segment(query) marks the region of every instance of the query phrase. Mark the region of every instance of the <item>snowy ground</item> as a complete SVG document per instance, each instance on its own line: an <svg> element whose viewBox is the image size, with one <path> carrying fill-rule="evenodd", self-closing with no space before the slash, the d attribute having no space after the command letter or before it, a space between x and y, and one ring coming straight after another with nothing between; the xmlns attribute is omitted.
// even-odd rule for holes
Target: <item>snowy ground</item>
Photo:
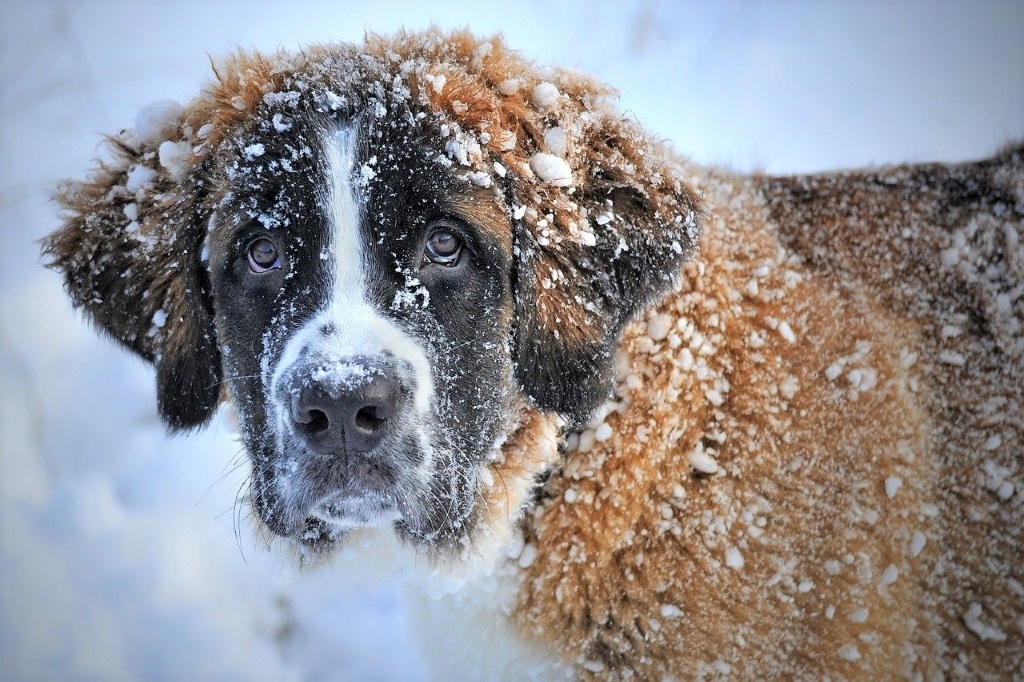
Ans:
<svg viewBox="0 0 1024 682"><path fill-rule="evenodd" d="M621 89L623 107L696 160L784 172L906 160L956 160L984 156L1024 132L1024 3L634 2L420 2L59 3L5 0L0 12L0 377L0 679L282 679L337 680L430 679L417 648L419 632L392 578L364 581L354 561L303 577L244 530L236 543L232 508L245 460L221 423L193 437L167 438L156 418L150 369L94 335L64 301L57 276L39 267L35 241L58 224L47 194L59 178L82 175L96 154L100 133L131 125L137 108L161 97L188 101L208 72L208 57L237 45L270 49L326 40L359 40L364 30L468 26L481 34L503 31L509 43L540 62L569 65L594 74Z"/></svg>

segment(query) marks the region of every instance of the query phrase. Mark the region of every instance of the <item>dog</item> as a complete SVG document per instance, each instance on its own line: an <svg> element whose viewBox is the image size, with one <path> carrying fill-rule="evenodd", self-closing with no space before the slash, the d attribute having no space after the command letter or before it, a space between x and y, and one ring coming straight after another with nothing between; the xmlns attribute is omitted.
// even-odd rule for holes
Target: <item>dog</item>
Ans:
<svg viewBox="0 0 1024 682"><path fill-rule="evenodd" d="M44 241L44 253L75 303L99 328L155 366L158 412L172 431L202 427L223 401L235 410L252 467L250 503L262 528L293 543L307 561L321 560L363 531L390 536L472 592L485 575L502 575L510 590L499 616L550 673L603 679L740 678L1020 677L1024 666L1024 145L975 163L902 166L794 177L738 174L689 164L618 111L613 90L577 72L536 67L500 40L431 30L268 55L241 52L215 65L216 79L188 106L157 102L110 142L112 153L85 181L68 181L57 191L64 225ZM468 653L493 658L500 643Z"/></svg>

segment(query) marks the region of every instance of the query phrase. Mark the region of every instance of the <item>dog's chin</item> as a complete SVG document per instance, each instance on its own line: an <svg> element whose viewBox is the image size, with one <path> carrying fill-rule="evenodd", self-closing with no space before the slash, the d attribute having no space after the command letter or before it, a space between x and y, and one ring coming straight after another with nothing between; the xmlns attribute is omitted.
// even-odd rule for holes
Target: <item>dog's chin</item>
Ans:
<svg viewBox="0 0 1024 682"><path fill-rule="evenodd" d="M434 553L454 544L469 531L472 509L461 513L450 507L440 508L406 501L396 495L386 495L360 490L344 490L335 492L310 506L294 507L282 502L260 509L257 515L265 528L293 543L302 550L307 559L322 559L340 546L349 532L362 529L391 529L400 540Z"/></svg>
<svg viewBox="0 0 1024 682"><path fill-rule="evenodd" d="M401 515L392 500L378 495L352 492L340 492L317 504L311 511L309 517L325 522L342 530L347 530L356 528L389 526L400 520Z"/></svg>
<svg viewBox="0 0 1024 682"><path fill-rule="evenodd" d="M323 545L327 540L338 541L348 532L356 529L389 527L401 522L402 516L392 497L358 489L345 489L330 494L312 504L294 505L282 502L277 510L271 512L270 517L287 519L286 523L270 524L265 517L260 519L274 534L304 545Z"/></svg>
<svg viewBox="0 0 1024 682"><path fill-rule="evenodd" d="M316 505L304 519L297 531L287 537L302 550L303 559L318 561L328 556L343 543L345 537L350 531L366 528L379 528L393 526L400 521L401 517L398 511L387 501L373 496L362 496L344 493L335 495Z"/></svg>
<svg viewBox="0 0 1024 682"><path fill-rule="evenodd" d="M333 502L330 509L318 508L313 515L306 517L297 531L285 537L298 551L302 563L313 565L323 562L343 546L349 534L354 531L376 529L393 534L401 543L414 548L432 560L448 557L453 550L463 545L457 540L466 536L467 522L460 523L450 528L446 526L440 528L418 522L411 523L395 509L356 508L343 511Z"/></svg>

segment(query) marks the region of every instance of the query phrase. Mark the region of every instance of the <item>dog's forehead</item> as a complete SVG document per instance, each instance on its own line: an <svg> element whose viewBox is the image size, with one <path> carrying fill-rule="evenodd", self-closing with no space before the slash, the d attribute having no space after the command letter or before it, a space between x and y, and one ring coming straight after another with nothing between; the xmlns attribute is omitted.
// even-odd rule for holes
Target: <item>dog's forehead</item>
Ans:
<svg viewBox="0 0 1024 682"><path fill-rule="evenodd" d="M309 218L330 211L330 186L341 179L359 194L361 207L370 227L385 228L396 212L415 210L422 214L455 215L475 226L491 245L508 255L512 249L511 210L506 204L500 177L469 170L457 159L481 154L478 144L438 114L414 113L405 102L373 97L350 100L332 92L274 93L246 125L224 141L233 151L226 156L219 205L233 215L232 219L220 221L238 227L246 223L274 229L310 231ZM330 160L338 154L339 131L347 131L345 138L352 145L350 162L343 168Z"/></svg>

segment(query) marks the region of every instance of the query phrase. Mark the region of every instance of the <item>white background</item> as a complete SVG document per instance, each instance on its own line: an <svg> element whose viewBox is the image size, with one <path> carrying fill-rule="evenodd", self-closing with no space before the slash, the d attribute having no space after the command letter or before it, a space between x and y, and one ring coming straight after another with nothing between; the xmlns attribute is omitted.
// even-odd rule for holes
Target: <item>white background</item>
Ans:
<svg viewBox="0 0 1024 682"><path fill-rule="evenodd" d="M960 160L985 156L1024 134L1024 2L609 2L409 2L67 3L5 0L0 9L0 679L428 679L418 648L420 633L391 577L363 581L358 560L302 576L262 547L245 526L236 542L232 508L245 471L244 455L220 422L196 436L167 438L156 417L151 370L93 333L65 302L57 275L40 268L36 240L58 226L48 195L59 178L82 176L97 155L100 134L132 125L137 108L159 98L188 101L209 75L208 58L238 46L272 50L321 41L359 41L366 30L385 33L431 25L504 34L509 44L541 63L571 66L595 75L620 89L622 105L657 135L698 161L775 172L796 172L907 160Z"/></svg>

